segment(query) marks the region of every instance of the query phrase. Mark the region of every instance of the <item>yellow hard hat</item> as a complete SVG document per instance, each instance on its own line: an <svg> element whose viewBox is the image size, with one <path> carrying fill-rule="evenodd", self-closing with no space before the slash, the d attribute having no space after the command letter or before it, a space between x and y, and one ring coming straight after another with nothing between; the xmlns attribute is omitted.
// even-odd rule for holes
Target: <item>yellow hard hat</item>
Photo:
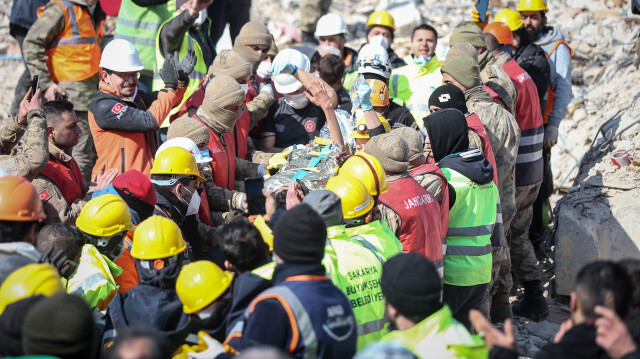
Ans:
<svg viewBox="0 0 640 359"><path fill-rule="evenodd" d="M367 129L366 119L362 116L356 124L355 128L352 132L349 137L356 139L369 139L370 137L368 133L368 127ZM386 133L388 133L392 130L388 122L382 115L377 115L384 128Z"/></svg>
<svg viewBox="0 0 640 359"><path fill-rule="evenodd" d="M393 16L388 12L384 10L379 10L381 11L376 11L372 13L368 19L366 26L368 28L375 26L384 26L389 28L393 31L395 31L395 22Z"/></svg>
<svg viewBox="0 0 640 359"><path fill-rule="evenodd" d="M188 176L196 176L198 182L205 182L205 180L200 174L198 170L196 161L192 154L180 147L170 147L158 154L154 160L153 166L150 172L151 175L165 175Z"/></svg>
<svg viewBox="0 0 640 359"><path fill-rule="evenodd" d="M177 279L176 286L176 291L183 305L183 311L187 314L192 314L205 308L219 298L227 289L230 286L232 279L230 272L224 271L215 264L209 261L202 260L187 264L182 268Z"/></svg>
<svg viewBox="0 0 640 359"><path fill-rule="evenodd" d="M494 18L494 22L501 22L507 24L512 32L519 29L523 26L524 22L519 12L515 11L511 9L506 8L501 10L496 14Z"/></svg>
<svg viewBox="0 0 640 359"><path fill-rule="evenodd" d="M365 81L371 86L370 99L372 106L378 106L380 107L389 105L389 92L387 84L383 81L375 79L370 79Z"/></svg>
<svg viewBox="0 0 640 359"><path fill-rule="evenodd" d="M40 295L50 296L56 293L66 291L62 283L57 269L50 264L43 263L39 264L30 264L20 268L9 275L0 288L0 315L7 306L22 299L33 296Z"/></svg>
<svg viewBox="0 0 640 359"><path fill-rule="evenodd" d="M338 176L348 176L357 178L365 185L371 196L377 196L388 191L388 185L385 172L378 160L373 156L364 152L356 152L356 154L348 158L343 164L338 171Z"/></svg>
<svg viewBox="0 0 640 359"><path fill-rule="evenodd" d="M545 0L519 0L519 2L516 10L520 12L525 11L549 11Z"/></svg>
<svg viewBox="0 0 640 359"><path fill-rule="evenodd" d="M48 198L41 198L33 185L24 177L8 175L0 178L0 220L9 221L19 221L23 222L43 220L47 217L43 208L42 201ZM50 195L44 190L41 195L44 196Z"/></svg>
<svg viewBox="0 0 640 359"><path fill-rule="evenodd" d="M83 232L90 235L101 237L108 237L124 231L133 231L134 229L129 208L126 203L121 197L111 194L106 194L89 200L82 209L76 221L76 226Z"/></svg>
<svg viewBox="0 0 640 359"><path fill-rule="evenodd" d="M342 204L343 215L344 219L352 219L359 218L370 212L373 207L374 202L372 197L363 183L356 178L344 175L330 177L325 188L334 193L340 197Z"/></svg>
<svg viewBox="0 0 640 359"><path fill-rule="evenodd" d="M178 226L175 222L170 219L157 215L153 215L139 224L134 232L133 243L130 253L134 258L142 260L152 260L171 257L182 252L186 249L186 243Z"/></svg>

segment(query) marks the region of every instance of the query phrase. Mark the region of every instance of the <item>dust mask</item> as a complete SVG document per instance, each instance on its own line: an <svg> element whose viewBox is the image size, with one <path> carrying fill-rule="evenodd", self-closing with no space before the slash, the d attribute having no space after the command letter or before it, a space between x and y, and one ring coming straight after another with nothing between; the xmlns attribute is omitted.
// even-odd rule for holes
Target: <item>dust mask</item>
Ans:
<svg viewBox="0 0 640 359"><path fill-rule="evenodd" d="M385 49L389 49L389 42L385 37L381 35L377 35L369 39L369 43L375 45L379 45L385 48Z"/></svg>
<svg viewBox="0 0 640 359"><path fill-rule="evenodd" d="M301 109L307 106L309 102L309 99L305 96L304 92L303 93L293 95L289 94L284 94L284 102L288 105L295 109Z"/></svg>
<svg viewBox="0 0 640 359"><path fill-rule="evenodd" d="M211 317L214 311L215 306L211 306L208 308L206 308L195 314L202 320L205 320Z"/></svg>
<svg viewBox="0 0 640 359"><path fill-rule="evenodd" d="M249 86L248 84L240 84L240 86L244 92L246 97L248 92Z"/></svg>
<svg viewBox="0 0 640 359"><path fill-rule="evenodd" d="M197 214L199 210L201 199L200 195L197 194L197 192L191 193L193 192L189 191L185 186L184 189L192 195L190 201L188 202L188 206L187 211L185 215L186 216ZM184 199L182 200L186 203Z"/></svg>
<svg viewBox="0 0 640 359"><path fill-rule="evenodd" d="M263 61L259 65L256 71L256 74L260 77L264 79L270 79L271 77L271 73L269 72L270 66L271 68L271 63Z"/></svg>
<svg viewBox="0 0 640 359"><path fill-rule="evenodd" d="M207 15L207 9L205 8L198 13L198 17L195 19L194 26L199 27L206 21Z"/></svg>

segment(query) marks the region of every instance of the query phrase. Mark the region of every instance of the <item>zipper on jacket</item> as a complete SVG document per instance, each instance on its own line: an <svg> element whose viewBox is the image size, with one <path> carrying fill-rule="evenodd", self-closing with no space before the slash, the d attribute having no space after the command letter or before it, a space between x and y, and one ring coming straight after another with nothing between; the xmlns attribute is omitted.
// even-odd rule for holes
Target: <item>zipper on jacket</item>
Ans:
<svg viewBox="0 0 640 359"><path fill-rule="evenodd" d="M125 171L125 149L123 148L121 148L121 170L120 174L123 174Z"/></svg>

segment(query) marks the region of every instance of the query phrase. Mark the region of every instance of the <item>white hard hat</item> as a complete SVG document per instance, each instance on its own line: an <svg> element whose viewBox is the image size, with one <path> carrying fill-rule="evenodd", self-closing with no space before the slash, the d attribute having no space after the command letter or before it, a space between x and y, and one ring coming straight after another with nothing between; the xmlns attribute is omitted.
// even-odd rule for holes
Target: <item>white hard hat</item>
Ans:
<svg viewBox="0 0 640 359"><path fill-rule="evenodd" d="M163 151L168 148L173 147L178 147L182 148L186 150L193 155L195 159L198 164L204 164L208 163L212 161L212 159L209 155L208 151L200 151L195 143L191 139L184 137L178 137L169 140L163 143L157 150L155 155L156 157Z"/></svg>
<svg viewBox="0 0 640 359"><path fill-rule="evenodd" d="M390 76L392 68L391 64L389 60L387 50L380 45L374 44L365 44L358 54L358 73L363 74L368 73L377 74L388 79Z"/></svg>
<svg viewBox="0 0 640 359"><path fill-rule="evenodd" d="M310 69L310 62L308 57L299 51L289 48L279 52L273 60L273 64L284 63L290 63L296 66L297 68L308 72ZM282 94L288 94L299 90L303 85L293 76L289 74L280 74L273 77L276 90Z"/></svg>
<svg viewBox="0 0 640 359"><path fill-rule="evenodd" d="M347 34L346 24L343 18L339 15L330 13L323 16L318 20L316 27L315 35L316 37L343 34Z"/></svg>
<svg viewBox="0 0 640 359"><path fill-rule="evenodd" d="M114 71L121 72L131 72L140 71L144 69L139 57L138 52L134 45L129 41L122 39L114 39L107 44L102 52L102 55L99 67Z"/></svg>

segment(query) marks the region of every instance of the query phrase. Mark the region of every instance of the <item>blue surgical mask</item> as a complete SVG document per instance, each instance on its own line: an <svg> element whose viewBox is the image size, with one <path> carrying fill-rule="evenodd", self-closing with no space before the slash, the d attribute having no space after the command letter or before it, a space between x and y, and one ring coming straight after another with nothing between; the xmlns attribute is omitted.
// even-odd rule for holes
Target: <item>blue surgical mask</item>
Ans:
<svg viewBox="0 0 640 359"><path fill-rule="evenodd" d="M424 57L420 56L422 57L414 57L413 60L419 67L423 67L431 60L433 56Z"/></svg>

